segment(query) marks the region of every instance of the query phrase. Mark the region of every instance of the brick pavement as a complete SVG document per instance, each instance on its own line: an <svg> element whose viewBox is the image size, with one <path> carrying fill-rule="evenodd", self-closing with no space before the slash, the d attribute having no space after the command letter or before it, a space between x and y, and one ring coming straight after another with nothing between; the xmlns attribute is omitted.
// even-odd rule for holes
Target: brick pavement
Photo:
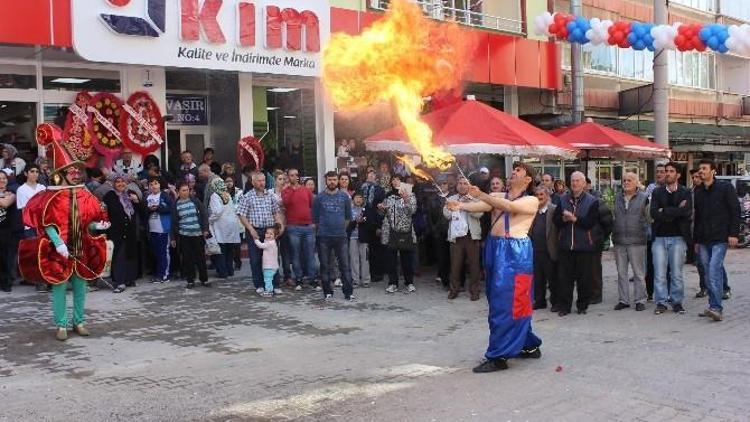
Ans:
<svg viewBox="0 0 750 422"><path fill-rule="evenodd" d="M54 339L48 297L22 288L0 298L0 394L4 397L0 421L136 420L151 421L242 421L271 420L434 421L559 420L672 421L748 420L750 389L750 289L746 284L750 250L731 251L728 268L734 296L726 305L726 320L716 324L696 316L706 303L692 298L697 288L697 272L686 265L686 315L652 315L653 304L644 312L610 310L616 302L616 286L611 256L605 264L605 304L592 306L588 315L560 318L545 310L535 313L535 329L544 340L542 360L512 362L510 371L475 376L469 370L482 356L486 343L486 302L470 302L465 294L451 303L427 276L417 281L418 293L385 295L383 282L370 289L358 289L359 303L344 303L340 294L334 303L324 303L316 292L291 293L272 300L259 298L239 279L208 289L185 290L181 284L141 285L118 296L104 291L89 294L87 319L94 336L58 342Z"/></svg>

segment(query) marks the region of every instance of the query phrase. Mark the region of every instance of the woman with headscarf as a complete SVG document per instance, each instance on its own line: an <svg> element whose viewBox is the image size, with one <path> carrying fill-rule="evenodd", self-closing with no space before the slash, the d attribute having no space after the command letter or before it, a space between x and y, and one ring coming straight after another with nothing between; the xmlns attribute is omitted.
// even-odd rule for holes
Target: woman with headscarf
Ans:
<svg viewBox="0 0 750 422"><path fill-rule="evenodd" d="M136 193L128 189L128 177L120 173L111 173L109 177L113 189L104 195L103 200L108 212L111 224L107 236L113 243L114 247L111 268L112 283L114 287L113 293L120 293L130 286L135 286L138 270L137 228L135 207L140 205L140 198Z"/></svg>
<svg viewBox="0 0 750 422"><path fill-rule="evenodd" d="M241 255L241 247L244 237L246 229L237 218L237 229L240 239L240 243L232 245L234 261L234 270L240 270L242 266ZM243 194L242 190L236 187L234 176L228 176L224 178L227 190L232 198L232 201L236 209Z"/></svg>
<svg viewBox="0 0 750 422"><path fill-rule="evenodd" d="M222 179L217 177L210 182L212 191L209 204L209 228L211 235L219 245L221 250L221 254L212 255L211 259L217 272L219 278L225 279L234 275L234 269L233 262L235 245L239 244L240 238L237 226L238 219L233 199L227 188L226 183Z"/></svg>
<svg viewBox="0 0 750 422"><path fill-rule="evenodd" d="M26 164L24 160L17 156L18 152L15 146L6 143L2 145L0 161L0 169L10 169L14 172L10 176L14 181L16 177L22 174L25 168Z"/></svg>

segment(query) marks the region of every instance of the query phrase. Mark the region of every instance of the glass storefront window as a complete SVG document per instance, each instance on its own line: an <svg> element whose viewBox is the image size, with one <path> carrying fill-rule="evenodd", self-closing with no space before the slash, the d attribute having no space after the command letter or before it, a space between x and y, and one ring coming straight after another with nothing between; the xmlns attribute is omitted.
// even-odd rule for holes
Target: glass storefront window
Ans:
<svg viewBox="0 0 750 422"><path fill-rule="evenodd" d="M12 65L2 65L0 68L0 89L36 89L36 72L34 66Z"/></svg>
<svg viewBox="0 0 750 422"><path fill-rule="evenodd" d="M0 101L0 143L8 143L14 146L18 151L18 155L25 160L33 159L36 144L35 137L35 130L37 122L36 109L36 103L30 102L22 102Z"/></svg>

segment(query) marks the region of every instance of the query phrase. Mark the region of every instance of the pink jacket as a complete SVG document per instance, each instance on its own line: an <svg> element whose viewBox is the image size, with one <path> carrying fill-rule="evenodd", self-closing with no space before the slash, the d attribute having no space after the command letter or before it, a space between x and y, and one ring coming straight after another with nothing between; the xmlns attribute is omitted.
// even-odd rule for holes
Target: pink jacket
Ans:
<svg viewBox="0 0 750 422"><path fill-rule="evenodd" d="M275 240L271 240L264 242L260 242L260 240L256 239L254 241L257 247L263 250L262 259L262 269L279 269L278 258L278 248L277 244Z"/></svg>

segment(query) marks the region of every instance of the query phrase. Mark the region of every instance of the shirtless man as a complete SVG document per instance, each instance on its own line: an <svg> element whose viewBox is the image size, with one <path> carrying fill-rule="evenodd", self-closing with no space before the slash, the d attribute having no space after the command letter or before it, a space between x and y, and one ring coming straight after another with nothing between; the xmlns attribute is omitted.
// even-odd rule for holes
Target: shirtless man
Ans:
<svg viewBox="0 0 750 422"><path fill-rule="evenodd" d="M508 368L507 358L541 358L540 346L542 342L531 330L531 321L533 297L533 250L528 234L538 208L538 200L532 193L534 176L532 167L524 163L515 163L513 172L508 182L509 189L507 193L484 193L476 186L470 186L469 194L482 202L448 202L449 209L473 212L494 212L491 234L485 242L484 263L487 276L486 292L489 305L488 321L490 330L489 345L485 356L486 360L472 370L476 373L492 372Z"/></svg>

